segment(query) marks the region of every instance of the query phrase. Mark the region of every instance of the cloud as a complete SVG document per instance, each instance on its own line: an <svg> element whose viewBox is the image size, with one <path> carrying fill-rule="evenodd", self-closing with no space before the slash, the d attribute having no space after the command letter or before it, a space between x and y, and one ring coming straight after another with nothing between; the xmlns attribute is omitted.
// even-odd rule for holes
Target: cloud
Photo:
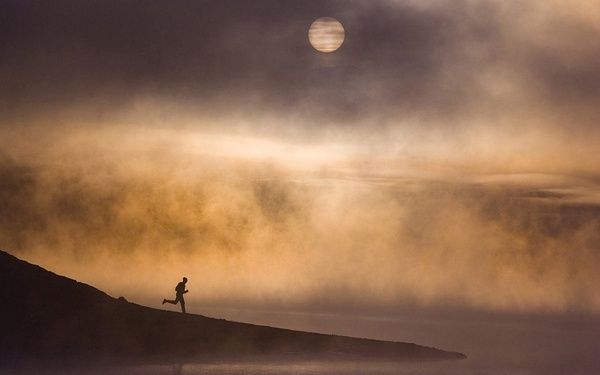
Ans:
<svg viewBox="0 0 600 375"><path fill-rule="evenodd" d="M184 273L197 287L192 299L207 304L298 306L304 309L395 309L408 306L427 306L514 311L598 311L600 304L597 288L599 205L571 198L576 191L598 191L598 183L583 178L519 175L472 179L429 171L429 175L380 173L372 167L365 176L353 152L338 150L336 159L326 152L320 161L302 166L280 154L277 147L264 150L260 157L242 150L267 141L215 137L211 134L129 128L87 130L65 129L57 139L33 141L36 153L28 153L26 144L32 137L13 137L2 165L0 246L56 270L141 301L151 301ZM240 152L230 153L227 144L235 143ZM206 144L220 144L226 147L208 148Z"/></svg>
<svg viewBox="0 0 600 375"><path fill-rule="evenodd" d="M407 305L453 306L514 311L598 311L598 186L598 57L600 51L596 2L491 1L354 1L228 0L207 2L83 1L60 0L49 3L5 1L0 6L0 150L0 245L54 269L99 285L118 295L125 291L144 301L155 300L156 291L185 275L200 281L196 299L217 304L295 304L309 308L396 308ZM348 33L343 47L333 55L316 54L307 42L308 25L321 15L339 18Z"/></svg>
<svg viewBox="0 0 600 375"><path fill-rule="evenodd" d="M2 34L5 42L0 70L5 84L1 93L5 116L55 111L57 106L95 105L101 112L128 105L138 98L151 97L182 103L202 113L240 112L244 116L276 115L291 122L300 117L317 127L333 123L343 126L377 126L390 120L417 119L425 126L463 127L469 122L493 119L515 120L525 123L541 116L570 128L589 127L596 119L596 57L600 51L594 19L584 10L595 5L587 3L574 7L562 1L550 6L540 2L461 1L457 2L324 1L318 4L304 2L263 0L256 2L232 1L190 3L182 1L148 3L135 1L113 2L58 1L48 5L7 1L3 6L6 22ZM317 55L308 45L307 28L314 19L325 14L338 17L348 30L344 48L332 56Z"/></svg>

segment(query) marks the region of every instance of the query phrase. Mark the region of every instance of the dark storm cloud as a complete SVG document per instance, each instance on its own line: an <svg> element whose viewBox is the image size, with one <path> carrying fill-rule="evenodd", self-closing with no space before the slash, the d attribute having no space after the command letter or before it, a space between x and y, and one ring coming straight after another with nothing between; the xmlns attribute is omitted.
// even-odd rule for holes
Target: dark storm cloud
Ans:
<svg viewBox="0 0 600 375"><path fill-rule="evenodd" d="M115 107L138 95L153 95L177 100L208 108L213 107L247 111L267 109L272 112L350 119L384 113L452 114L464 111L471 101L482 94L477 86L478 64L484 64L498 52L488 51L474 63L463 55L473 42L480 46L498 41L497 5L473 6L466 2L454 2L450 5L431 9L417 9L409 5L392 5L388 2L330 1L314 2L282 0L166 1L63 1L7 1L2 3L2 59L0 70L3 83L0 95L5 110L24 111L55 105L66 106L87 102ZM344 23L348 34L343 49L332 55L317 54L307 43L307 28L314 19L324 15L336 17Z"/></svg>
<svg viewBox="0 0 600 375"><path fill-rule="evenodd" d="M537 2L516 3L455 1L426 6L400 1L293 1L289 0L159 1L61 1L6 1L2 3L0 100L4 115L88 104L112 110L128 106L130 100L140 96L150 96L173 101L206 111L220 112L264 113L348 122L359 119L388 119L394 115L436 119L443 118L447 124L477 116L504 116L507 109L543 112L556 103L563 105L562 112L574 112L565 102L588 108L597 104L600 71L596 62L600 51L596 29L560 13L567 5L559 6L546 17L544 30L528 30L522 26L539 12ZM307 28L314 19L324 15L336 17L345 25L347 37L343 48L331 56L317 53L308 45ZM495 95L495 86L523 84L522 98ZM548 31L548 40L576 47L570 49L557 49L529 37ZM596 118L591 115L578 121L590 122ZM580 57L575 61L565 60L574 54ZM511 71L510 76L502 76L498 71Z"/></svg>

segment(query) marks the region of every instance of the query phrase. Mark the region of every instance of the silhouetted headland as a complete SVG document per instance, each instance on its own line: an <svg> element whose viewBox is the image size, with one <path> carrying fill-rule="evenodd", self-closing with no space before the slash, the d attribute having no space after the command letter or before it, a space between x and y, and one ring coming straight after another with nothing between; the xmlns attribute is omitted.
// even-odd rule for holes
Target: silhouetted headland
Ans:
<svg viewBox="0 0 600 375"><path fill-rule="evenodd" d="M465 359L466 355L407 343L389 342L304 332L233 322L196 315L164 311L129 303L124 299L116 299L93 287L55 274L21 260L0 250L0 293L2 300L0 311L0 364L10 366L26 363L78 364L124 362L128 361L154 363L170 361L201 361L215 358L232 359L264 357L294 359L326 358L423 361Z"/></svg>

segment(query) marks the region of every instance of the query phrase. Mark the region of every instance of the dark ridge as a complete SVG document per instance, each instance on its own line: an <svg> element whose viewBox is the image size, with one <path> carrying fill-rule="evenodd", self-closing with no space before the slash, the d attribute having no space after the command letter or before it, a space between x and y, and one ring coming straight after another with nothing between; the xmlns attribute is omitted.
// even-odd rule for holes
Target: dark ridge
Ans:
<svg viewBox="0 0 600 375"><path fill-rule="evenodd" d="M119 362L164 363L171 361L201 361L218 359L269 358L304 359L313 358L420 361L465 359L464 354L439 350L410 343L390 342L311 333L233 322L196 315L176 313L153 309L113 298L96 288L50 272L0 250L0 294L3 300L0 309L0 366L47 364L61 365L82 364L110 364Z"/></svg>

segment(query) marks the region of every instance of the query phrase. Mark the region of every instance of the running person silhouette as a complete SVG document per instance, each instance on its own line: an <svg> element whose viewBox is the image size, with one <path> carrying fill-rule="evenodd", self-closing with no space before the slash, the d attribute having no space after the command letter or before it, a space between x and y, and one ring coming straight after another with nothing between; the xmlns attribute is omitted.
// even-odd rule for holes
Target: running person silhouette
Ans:
<svg viewBox="0 0 600 375"><path fill-rule="evenodd" d="M163 304L167 303L174 304L180 303L181 305L182 313L186 314L185 305L184 294L188 292L189 291L184 288L186 288L187 278L185 277L184 276L182 281L178 283L175 289L176 293L176 297L175 300L171 300L163 299L162 305Z"/></svg>

